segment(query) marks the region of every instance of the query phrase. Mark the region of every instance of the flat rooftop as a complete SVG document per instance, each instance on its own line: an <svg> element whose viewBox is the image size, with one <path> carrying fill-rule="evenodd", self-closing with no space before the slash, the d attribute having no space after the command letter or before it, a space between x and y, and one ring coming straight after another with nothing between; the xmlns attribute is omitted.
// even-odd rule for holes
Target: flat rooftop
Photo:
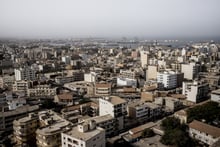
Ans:
<svg viewBox="0 0 220 147"><path fill-rule="evenodd" d="M85 118L80 119L86 121L95 120L96 121L96 125L97 124L110 120L114 119L114 117L113 117L109 114L106 115L93 117Z"/></svg>
<svg viewBox="0 0 220 147"><path fill-rule="evenodd" d="M89 140L93 137L99 134L104 131L105 131L104 129L97 127L96 129L87 131L88 132L82 132L78 131L78 126L73 128L71 128L73 129L69 131L62 134L66 134L74 138L76 138L80 140L85 140L83 141Z"/></svg>
<svg viewBox="0 0 220 147"><path fill-rule="evenodd" d="M220 95L220 89L218 89L213 91L210 93Z"/></svg>
<svg viewBox="0 0 220 147"><path fill-rule="evenodd" d="M108 96L110 97L101 98L113 104L114 105L122 104L127 102L127 101L117 96Z"/></svg>

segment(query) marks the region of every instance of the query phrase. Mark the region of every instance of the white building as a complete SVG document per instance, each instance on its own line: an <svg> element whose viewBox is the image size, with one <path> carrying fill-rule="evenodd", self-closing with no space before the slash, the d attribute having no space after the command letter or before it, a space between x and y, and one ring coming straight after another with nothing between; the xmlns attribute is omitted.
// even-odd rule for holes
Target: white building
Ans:
<svg viewBox="0 0 220 147"><path fill-rule="evenodd" d="M189 133L190 137L191 137L204 143L210 146L216 142L220 140L220 128L215 127L204 123L196 120L195 120L189 124Z"/></svg>
<svg viewBox="0 0 220 147"><path fill-rule="evenodd" d="M119 130L123 129L124 125L124 117L127 113L127 101L117 96L109 96L111 97L100 98L99 101L99 106L100 112L99 110L100 115L99 113L100 116L104 115L109 114L113 117L117 119L118 123L118 128Z"/></svg>
<svg viewBox="0 0 220 147"><path fill-rule="evenodd" d="M149 59L148 56L149 52L145 51L140 51L141 65L142 68L146 68L148 64Z"/></svg>
<svg viewBox="0 0 220 147"><path fill-rule="evenodd" d="M199 81L194 81L192 82L183 82L182 90L182 94L186 96L187 100L195 103L202 101L203 99L207 97L208 93L209 87L208 83L198 82Z"/></svg>
<svg viewBox="0 0 220 147"><path fill-rule="evenodd" d="M14 69L15 75L15 79L16 81L23 80L35 80L36 78L36 71L35 70L30 68L31 67L26 67L22 68Z"/></svg>
<svg viewBox="0 0 220 147"><path fill-rule="evenodd" d="M181 67L181 72L184 73L184 78L190 80L194 80L192 79L196 78L197 75L199 71L200 65L199 65L194 62L193 62L186 64L182 64Z"/></svg>
<svg viewBox="0 0 220 147"><path fill-rule="evenodd" d="M95 72L91 72L89 73L85 73L84 76L84 81L89 82L96 82L96 78L97 74Z"/></svg>
<svg viewBox="0 0 220 147"><path fill-rule="evenodd" d="M212 101L220 103L220 89L216 90L211 92L211 99Z"/></svg>
<svg viewBox="0 0 220 147"><path fill-rule="evenodd" d="M90 120L92 121L82 123L80 124L76 127L72 128L72 130L65 132L64 131L61 135L62 144L62 147L105 147L105 130L96 126L96 122L94 120Z"/></svg>
<svg viewBox="0 0 220 147"><path fill-rule="evenodd" d="M169 71L171 72L164 71L166 72L158 72L157 75L157 81L158 83L162 83L163 87L167 89L169 89L176 88L177 86L177 73L173 72Z"/></svg>
<svg viewBox="0 0 220 147"><path fill-rule="evenodd" d="M117 80L117 86L129 86L136 87L137 85L137 80L135 79L126 78L122 78L118 77Z"/></svg>
<svg viewBox="0 0 220 147"><path fill-rule="evenodd" d="M71 60L71 57L69 56L63 56L62 58L62 62L64 62L66 64L70 64Z"/></svg>

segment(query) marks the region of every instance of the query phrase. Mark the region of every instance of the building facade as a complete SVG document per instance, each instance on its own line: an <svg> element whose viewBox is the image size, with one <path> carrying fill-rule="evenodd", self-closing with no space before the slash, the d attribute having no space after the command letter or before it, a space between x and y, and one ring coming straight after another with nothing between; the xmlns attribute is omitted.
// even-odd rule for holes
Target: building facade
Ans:
<svg viewBox="0 0 220 147"><path fill-rule="evenodd" d="M126 101L123 99L119 97L115 96L111 96L107 97L101 98L99 100L99 110L100 108L99 114L100 116L104 115L109 114L113 117L116 118L117 125L119 130L120 130L124 128L124 117L127 113L127 101Z"/></svg>
<svg viewBox="0 0 220 147"><path fill-rule="evenodd" d="M199 102L206 98L208 94L209 87L208 83L196 81L192 81L194 82L183 82L182 94L186 96L187 100L195 103Z"/></svg>
<svg viewBox="0 0 220 147"><path fill-rule="evenodd" d="M96 125L95 121L91 120L91 121L78 124L78 126L73 128L69 131L63 132L61 136L62 140L62 147L105 147L105 130L99 127L96 127Z"/></svg>
<svg viewBox="0 0 220 147"><path fill-rule="evenodd" d="M202 142L208 145L211 145L220 140L220 128L215 127L204 123L196 120L195 120L189 124L189 135L193 138Z"/></svg>

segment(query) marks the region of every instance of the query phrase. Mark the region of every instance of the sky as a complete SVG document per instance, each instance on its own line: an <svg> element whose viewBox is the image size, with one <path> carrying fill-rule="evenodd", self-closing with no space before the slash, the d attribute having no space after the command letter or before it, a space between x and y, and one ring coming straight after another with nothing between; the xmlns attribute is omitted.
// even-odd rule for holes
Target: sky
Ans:
<svg viewBox="0 0 220 147"><path fill-rule="evenodd" d="M0 38L53 38L74 37L78 38L97 37L136 37L163 38L167 38L171 39L180 38L206 37L211 38L220 36L220 0L0 0Z"/></svg>

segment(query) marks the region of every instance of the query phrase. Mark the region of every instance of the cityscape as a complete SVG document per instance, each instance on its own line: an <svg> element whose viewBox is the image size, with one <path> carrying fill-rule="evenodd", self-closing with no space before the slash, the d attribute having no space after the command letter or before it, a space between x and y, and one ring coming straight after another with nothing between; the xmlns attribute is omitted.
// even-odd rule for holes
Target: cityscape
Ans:
<svg viewBox="0 0 220 147"><path fill-rule="evenodd" d="M0 139L0 147L172 147L220 147L220 34L219 29L220 21L220 11L218 7L220 3L216 0L208 1L188 0L177 2L173 0L166 2L159 0L152 1L137 0L137 2L131 0L118 2L114 0L104 2L100 0L78 2L74 1L45 0L23 0L16 2L0 0Z"/></svg>

